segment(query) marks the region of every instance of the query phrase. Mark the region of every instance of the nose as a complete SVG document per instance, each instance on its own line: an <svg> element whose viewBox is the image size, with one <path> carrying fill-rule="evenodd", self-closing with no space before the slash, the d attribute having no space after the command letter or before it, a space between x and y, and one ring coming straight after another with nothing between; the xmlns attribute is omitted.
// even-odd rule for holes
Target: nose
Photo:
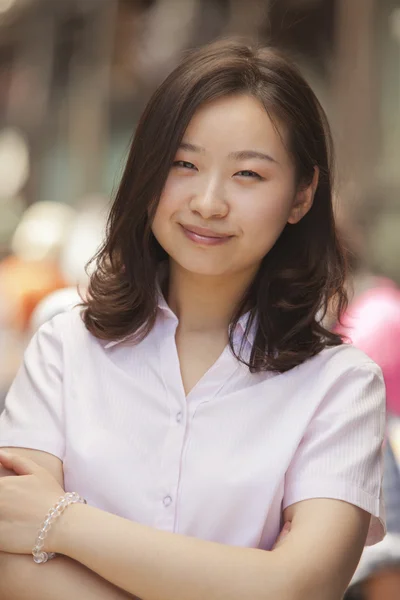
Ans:
<svg viewBox="0 0 400 600"><path fill-rule="evenodd" d="M228 214L229 208L224 196L221 184L215 180L209 180L202 189L197 190L193 195L190 202L190 209L194 212L198 213L203 219L218 218L223 218Z"/></svg>

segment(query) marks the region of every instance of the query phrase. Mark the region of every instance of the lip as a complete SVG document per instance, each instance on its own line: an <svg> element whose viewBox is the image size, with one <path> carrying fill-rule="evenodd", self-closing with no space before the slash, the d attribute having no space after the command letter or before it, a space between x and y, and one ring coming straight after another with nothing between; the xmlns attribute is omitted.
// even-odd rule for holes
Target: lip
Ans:
<svg viewBox="0 0 400 600"><path fill-rule="evenodd" d="M233 236L230 234L225 234L214 232L213 230L205 228L189 225L187 225L181 224L182 227L189 232L197 234L203 237L214 238L229 238Z"/></svg>
<svg viewBox="0 0 400 600"><path fill-rule="evenodd" d="M226 243L234 236L225 234L217 233L212 230L195 226L187 225L180 224L184 234L192 241L198 244L210 246L211 245L220 245Z"/></svg>

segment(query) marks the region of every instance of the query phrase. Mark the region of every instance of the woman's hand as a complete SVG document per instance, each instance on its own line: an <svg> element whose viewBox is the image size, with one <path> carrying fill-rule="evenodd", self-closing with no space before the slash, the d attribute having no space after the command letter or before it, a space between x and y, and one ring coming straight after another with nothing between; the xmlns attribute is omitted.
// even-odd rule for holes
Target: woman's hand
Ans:
<svg viewBox="0 0 400 600"><path fill-rule="evenodd" d="M287 536L290 531L291 527L291 521L286 521L282 529L271 550L272 551L274 550L281 545Z"/></svg>
<svg viewBox="0 0 400 600"><path fill-rule="evenodd" d="M19 554L30 554L34 546L38 533L47 514L65 492L57 481L48 471L31 460L27 458L0 451L0 464L6 468L12 470L17 476L4 477L0 479L0 551ZM44 542L43 551L52 552L52 530L57 524L56 522L50 529Z"/></svg>

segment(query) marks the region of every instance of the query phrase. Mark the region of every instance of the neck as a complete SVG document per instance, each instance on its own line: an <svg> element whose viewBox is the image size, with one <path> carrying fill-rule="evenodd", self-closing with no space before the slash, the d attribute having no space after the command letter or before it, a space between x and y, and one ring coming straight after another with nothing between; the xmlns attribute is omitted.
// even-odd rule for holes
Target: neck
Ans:
<svg viewBox="0 0 400 600"><path fill-rule="evenodd" d="M181 331L194 332L217 331L227 331L233 316L255 274L255 271L248 271L228 276L205 276L192 273L182 268L174 262L170 261L168 286L166 297L168 304L179 319L179 327Z"/></svg>

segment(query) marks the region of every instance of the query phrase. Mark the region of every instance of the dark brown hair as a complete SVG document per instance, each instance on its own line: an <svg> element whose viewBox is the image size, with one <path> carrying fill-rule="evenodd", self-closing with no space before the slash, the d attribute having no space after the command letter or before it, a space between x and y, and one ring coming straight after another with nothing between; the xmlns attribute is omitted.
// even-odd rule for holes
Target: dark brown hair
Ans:
<svg viewBox="0 0 400 600"><path fill-rule="evenodd" d="M194 113L203 103L225 96L236 94L248 94L259 100L271 118L283 123L289 135L289 147L296 169L298 186L310 184L316 166L321 173L312 208L296 225L287 224L274 246L264 258L259 270L232 319L232 332L243 311L251 309L248 329L257 317L256 333L250 358L246 361L240 351L235 355L253 371L269 370L283 372L300 364L326 347L342 344L342 338L327 330L320 322L333 303L338 319L348 304L344 287L346 264L344 251L339 242L334 220L332 204L332 140L325 114L315 95L296 68L279 52L270 48L252 48L240 42L228 40L217 42L189 53L153 94L137 126L124 173L109 215L105 242L95 257L96 267L91 277L83 317L87 329L96 337L107 340L119 339L131 334L137 342L146 336L154 325L157 311L156 281L158 264L168 256L152 234L151 225L164 185L182 137Z"/></svg>

